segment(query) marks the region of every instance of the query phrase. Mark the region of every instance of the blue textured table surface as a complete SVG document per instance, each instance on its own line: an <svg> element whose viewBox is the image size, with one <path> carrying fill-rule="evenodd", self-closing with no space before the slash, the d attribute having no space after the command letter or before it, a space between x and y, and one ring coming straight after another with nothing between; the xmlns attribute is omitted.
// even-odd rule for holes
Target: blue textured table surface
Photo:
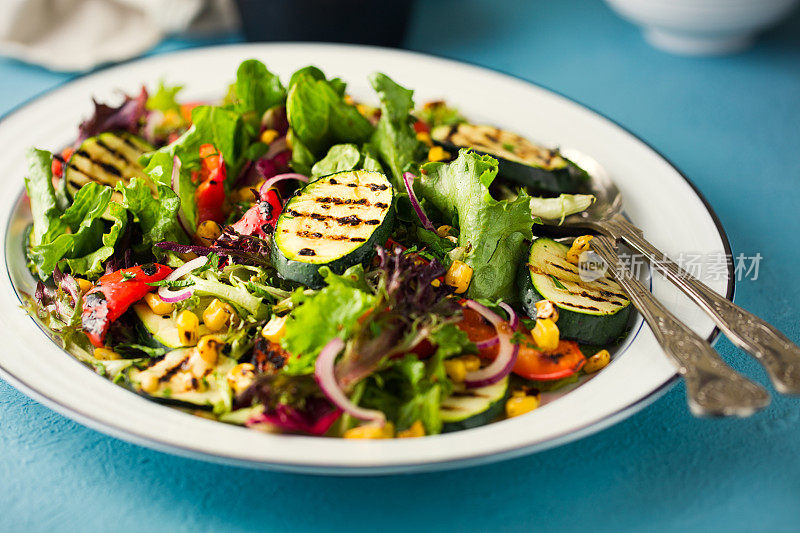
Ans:
<svg viewBox="0 0 800 533"><path fill-rule="evenodd" d="M687 413L681 385L643 411L602 433L550 451L493 465L433 474L356 479L301 476L224 467L166 455L112 439L53 413L0 380L0 531L104 531L387 530L593 530L597 531L656 530L797 531L800 524L800 400L776 398L767 410L747 420L696 420ZM800 133L800 15L763 37L755 48L737 56L699 59L671 56L646 46L635 28L619 20L601 2L572 0L555 2L495 1L489 11L484 1L428 1L417 10L407 47L481 64L551 87L610 116L655 146L692 179L716 209L730 237L734 253L763 255L758 279L739 282L735 301L777 325L795 341L800 340L797 312L800 292L793 280L800 258L797 245L800 232L800 171L797 162ZM70 77L0 58L0 111L5 111ZM734 366L766 384L763 372L722 338L716 346ZM157 48L157 53L207 42L171 41Z"/></svg>

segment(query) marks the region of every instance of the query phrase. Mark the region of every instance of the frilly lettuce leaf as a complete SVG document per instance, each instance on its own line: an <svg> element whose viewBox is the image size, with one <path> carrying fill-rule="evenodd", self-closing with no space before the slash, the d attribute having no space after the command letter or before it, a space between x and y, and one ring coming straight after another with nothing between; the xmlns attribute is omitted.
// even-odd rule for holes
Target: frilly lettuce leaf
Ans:
<svg viewBox="0 0 800 533"><path fill-rule="evenodd" d="M468 150L461 150L457 159L449 163L427 163L422 167L421 176L417 183L419 194L447 217L457 222L459 230L459 246L463 251L463 261L473 269L473 275L467 295L471 298L501 299L513 301L516 297L514 289L514 276L520 261L525 258L524 241L532 238L532 226L534 222L531 213L530 198L524 191L514 200L496 200L489 194L489 187L498 173L498 161L487 155L479 155Z"/></svg>

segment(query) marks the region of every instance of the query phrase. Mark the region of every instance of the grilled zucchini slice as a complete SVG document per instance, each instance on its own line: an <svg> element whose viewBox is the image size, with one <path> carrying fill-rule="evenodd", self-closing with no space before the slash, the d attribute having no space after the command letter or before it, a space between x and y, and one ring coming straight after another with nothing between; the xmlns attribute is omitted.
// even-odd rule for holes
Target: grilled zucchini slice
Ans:
<svg viewBox="0 0 800 533"><path fill-rule="evenodd" d="M449 432L472 428L487 424L498 418L504 410L505 401L509 392L509 379L507 376L494 384L483 387L469 389L462 387L454 391L450 396L443 400L440 406L440 412L443 424L442 432Z"/></svg>
<svg viewBox="0 0 800 533"><path fill-rule="evenodd" d="M282 277L302 283L313 288L319 288L324 284L318 269L326 265L334 272L340 274L349 267L372 258L376 245L383 245L391 233L394 220L393 187L385 175L374 171L357 170L336 173L319 179L307 185L288 201L278 220L272 242L272 262Z"/></svg>
<svg viewBox="0 0 800 533"><path fill-rule="evenodd" d="M201 375L193 368L199 358L196 348L181 348L167 353L163 358L156 360L144 369L132 368L128 374L128 379L133 388L142 395L158 402L174 406L212 408L218 405L229 403L231 395L230 388L227 383L227 373L236 365L236 361L222 355L219 356L216 365L205 367ZM155 379L155 388L145 387L143 383L152 383Z"/></svg>
<svg viewBox="0 0 800 533"><path fill-rule="evenodd" d="M126 132L105 132L85 140L69 159L66 165L64 176L67 190L72 196L83 186L92 181L114 188L119 181L126 185L133 177L139 177L151 183L149 177L143 172L143 168L139 163L139 158L142 154L154 150L152 146L141 138Z"/></svg>
<svg viewBox="0 0 800 533"><path fill-rule="evenodd" d="M142 324L157 342L170 349L175 349L185 347L180 340L179 333L175 320L169 315L164 316L154 313L146 303L138 303L133 305L134 312ZM211 332L205 324L200 324L198 331L198 338L211 333Z"/></svg>
<svg viewBox="0 0 800 533"><path fill-rule="evenodd" d="M522 264L518 278L524 308L529 316L536 316L535 302L542 300L551 300L558 308L559 316L557 323L561 337L589 344L604 345L616 341L626 328L631 309L630 301L619 285L609 277L602 277L594 281L583 281L580 277L578 267L565 259L570 247L547 238L538 238L532 243L528 262Z"/></svg>
<svg viewBox="0 0 800 533"><path fill-rule="evenodd" d="M585 171L561 155L558 150L545 148L535 144L517 134L491 126L462 123L435 127L431 133L432 139L454 153L462 146L497 158L499 163L499 177L525 187L532 193L577 193L581 191L588 177Z"/></svg>

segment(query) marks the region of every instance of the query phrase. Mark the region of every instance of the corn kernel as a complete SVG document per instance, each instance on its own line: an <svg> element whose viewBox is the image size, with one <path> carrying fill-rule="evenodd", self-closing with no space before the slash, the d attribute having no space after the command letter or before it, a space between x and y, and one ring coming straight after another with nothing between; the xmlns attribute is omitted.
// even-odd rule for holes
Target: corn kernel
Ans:
<svg viewBox="0 0 800 533"><path fill-rule="evenodd" d="M441 284L441 283L439 279L435 279L431 281L431 285L435 287L439 287Z"/></svg>
<svg viewBox="0 0 800 533"><path fill-rule="evenodd" d="M278 343L284 337L286 330L286 320L288 315L283 316L273 316L269 322L264 327L262 331L262 336L271 342Z"/></svg>
<svg viewBox="0 0 800 533"><path fill-rule="evenodd" d="M239 363L227 373L227 380L230 386L236 394L238 394L250 386L255 377L255 368L253 364L249 363Z"/></svg>
<svg viewBox="0 0 800 533"><path fill-rule="evenodd" d="M196 314L188 310L183 310L178 316L176 321L179 335L179 339L182 345L189 346L196 344L199 326L199 320Z"/></svg>
<svg viewBox="0 0 800 533"><path fill-rule="evenodd" d="M443 226L439 226L436 230L437 235L442 238L446 238L450 235L450 231L453 229L452 226L446 225L441 225Z"/></svg>
<svg viewBox="0 0 800 533"><path fill-rule="evenodd" d="M421 131L423 132L418 132L416 135L417 140L418 140L423 143L429 147L433 147L434 146L429 132L427 132Z"/></svg>
<svg viewBox="0 0 800 533"><path fill-rule="evenodd" d="M451 157L451 154L443 149L441 146L434 146L429 149L428 156L428 160L432 162L442 161Z"/></svg>
<svg viewBox="0 0 800 533"><path fill-rule="evenodd" d="M205 220L198 225L196 232L196 236L202 240L210 243L219 238L222 233L220 226L214 220Z"/></svg>
<svg viewBox="0 0 800 533"><path fill-rule="evenodd" d="M536 319L549 319L553 321L553 322L557 322L559 317L558 309L552 301L548 300L540 300L535 303L536 313Z"/></svg>
<svg viewBox="0 0 800 533"><path fill-rule="evenodd" d="M469 286L472 277L473 271L471 267L460 261L456 260L450 266L445 276L445 283L455 288L455 293L460 294L465 292Z"/></svg>
<svg viewBox="0 0 800 533"><path fill-rule="evenodd" d="M344 100L346 104L350 105L354 105L355 103L355 101L351 95L347 94L344 96Z"/></svg>
<svg viewBox="0 0 800 533"><path fill-rule="evenodd" d="M120 355L112 350L104 347L94 348L94 358L100 360L115 360L122 359Z"/></svg>
<svg viewBox="0 0 800 533"><path fill-rule="evenodd" d="M544 351L550 351L554 350L558 347L560 334L557 326L553 320L549 319L538 319L535 326L531 331L532 338L537 347Z"/></svg>
<svg viewBox="0 0 800 533"><path fill-rule="evenodd" d="M394 427L391 422L387 422L385 425L373 424L368 424L348 429L344 434L344 438L353 439L383 439L392 438L394 435Z"/></svg>
<svg viewBox="0 0 800 533"><path fill-rule="evenodd" d="M590 240L594 237L591 235L584 235L576 238L573 242L571 247L567 253L566 260L570 263L577 265L580 261L580 255L584 252L588 251L590 247Z"/></svg>
<svg viewBox="0 0 800 533"><path fill-rule="evenodd" d="M254 203L256 199L256 196L253 191L253 187L243 187L235 190L231 197L234 202L245 202Z"/></svg>
<svg viewBox="0 0 800 533"><path fill-rule="evenodd" d="M151 373L147 372L142 372L139 376L140 387L144 392L148 393L152 393L156 391L159 385L159 381L157 377Z"/></svg>
<svg viewBox="0 0 800 533"><path fill-rule="evenodd" d="M216 364L221 351L225 344L217 335L204 335L198 342L197 347L200 357L210 365Z"/></svg>
<svg viewBox="0 0 800 533"><path fill-rule="evenodd" d="M397 432L396 438L413 438L425 436L425 428L420 420L416 420L408 429L401 431Z"/></svg>
<svg viewBox="0 0 800 533"><path fill-rule="evenodd" d="M273 129L266 129L261 133L260 137L260 141L265 144L272 144L279 135L279 132Z"/></svg>
<svg viewBox="0 0 800 533"><path fill-rule="evenodd" d="M214 299L203 312L203 322L212 332L219 332L225 330L232 319L235 315L235 311L231 305L223 302L218 299Z"/></svg>
<svg viewBox="0 0 800 533"><path fill-rule="evenodd" d="M479 370L481 365L481 361L479 357L475 355L470 354L468 355L464 355L459 358L464 364L467 372L473 372Z"/></svg>
<svg viewBox="0 0 800 533"><path fill-rule="evenodd" d="M514 395L505 403L505 409L507 417L512 418L529 412L537 408L540 402L538 396L530 396L526 395L522 396Z"/></svg>
<svg viewBox="0 0 800 533"><path fill-rule="evenodd" d="M444 361L445 370L447 374L454 383L463 383L466 377L467 371L465 362L458 358L454 359L451 359Z"/></svg>
<svg viewBox="0 0 800 533"><path fill-rule="evenodd" d="M81 292L84 293L88 292L94 286L91 282L86 279L80 278L75 278Z"/></svg>
<svg viewBox="0 0 800 533"><path fill-rule="evenodd" d="M144 298L145 302L152 311L154 313L162 316L171 314L175 310L175 305L164 301L159 297L157 293L147 293Z"/></svg>
<svg viewBox="0 0 800 533"><path fill-rule="evenodd" d="M587 359L587 360L583 367L584 373L595 373L608 365L610 361L610 354L608 350L602 349Z"/></svg>
<svg viewBox="0 0 800 533"><path fill-rule="evenodd" d="M367 118L371 118L370 117L373 113L373 108L370 107L364 104L358 104L357 103L356 108L361 115Z"/></svg>

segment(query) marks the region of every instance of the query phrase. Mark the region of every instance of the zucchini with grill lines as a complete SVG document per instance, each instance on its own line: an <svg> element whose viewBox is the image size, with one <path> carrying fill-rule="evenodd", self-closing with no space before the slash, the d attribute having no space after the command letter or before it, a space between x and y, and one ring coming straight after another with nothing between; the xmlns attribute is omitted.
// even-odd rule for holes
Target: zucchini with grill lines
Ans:
<svg viewBox="0 0 800 533"><path fill-rule="evenodd" d="M340 274L349 267L367 261L373 257L376 245L383 245L391 233L394 220L394 193L392 185L384 174L372 171L355 170L336 173L316 180L308 184L287 202L277 222L272 243L272 261L279 274L284 278L302 283L312 288L320 288L324 283L318 269L326 265L335 273Z"/></svg>
<svg viewBox="0 0 800 533"><path fill-rule="evenodd" d="M154 188L151 180L144 172L142 167L139 163L139 158L142 154L154 150L152 146L141 138L126 132L105 132L93 137L86 139L67 161L64 176L67 191L73 196L82 187L86 184L93 181L114 188L119 181L126 185L134 177L142 178ZM120 196L115 192L115 199Z"/></svg>
<svg viewBox="0 0 800 533"><path fill-rule="evenodd" d="M434 141L453 153L457 152L460 147L471 148L477 152L490 155L498 160L499 178L509 181L526 188L532 193L581 193L588 177L585 171L560 154L558 150L545 148L535 144L520 135L491 126L462 123L459 124L439 126L433 129L431 136Z"/></svg>
<svg viewBox="0 0 800 533"><path fill-rule="evenodd" d="M528 316L535 317L537 311L535 305L539 300L550 300L558 309L559 317L556 323L561 337L589 344L604 345L614 342L625 330L631 310L630 301L620 286L612 279L605 276L590 282L582 280L577 266L567 261L566 256L570 247L547 238L540 237L532 242L528 261L522 264L518 276L518 285L521 291L523 306Z"/></svg>

